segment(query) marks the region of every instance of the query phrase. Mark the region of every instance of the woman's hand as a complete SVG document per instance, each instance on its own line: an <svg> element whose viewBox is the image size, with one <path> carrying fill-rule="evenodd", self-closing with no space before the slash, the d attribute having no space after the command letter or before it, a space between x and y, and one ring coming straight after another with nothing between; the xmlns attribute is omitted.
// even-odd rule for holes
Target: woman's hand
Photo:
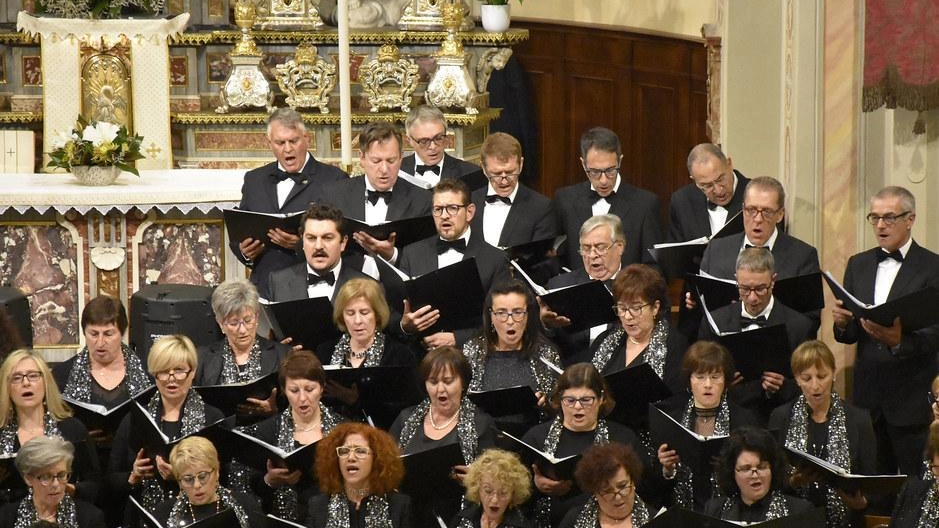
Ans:
<svg viewBox="0 0 939 528"><path fill-rule="evenodd" d="M537 407L542 408L547 407L548 401L547 397L545 393L540 391L536 391L535 396L537 400Z"/></svg>
<svg viewBox="0 0 939 528"><path fill-rule="evenodd" d="M286 337L280 341L281 344L290 345L293 343L293 338L289 336ZM291 353L292 352L304 349L302 344L295 344L297 345L292 345L291 349Z"/></svg>
<svg viewBox="0 0 939 528"><path fill-rule="evenodd" d="M268 398L263 400L252 398L247 398L245 403L240 406L242 408L246 410L248 414L264 416L269 416L277 412L277 406L276 402L277 392L277 388L273 388Z"/></svg>
<svg viewBox="0 0 939 528"><path fill-rule="evenodd" d="M300 479L302 472L298 470L291 470L287 468L283 468L275 467L270 459L267 462L267 471L264 477L264 481L269 487L274 488L284 486L291 486L296 484Z"/></svg>
<svg viewBox="0 0 939 528"><path fill-rule="evenodd" d="M175 480L175 475L174 477L172 466L167 462L159 455L156 458L156 468L161 477L165 481L170 481Z"/></svg>
<svg viewBox="0 0 939 528"><path fill-rule="evenodd" d="M566 494L572 489L572 482L568 480L562 481L557 481L544 476L536 464L532 465L534 477L534 482L537 489L543 494L553 496L561 496Z"/></svg>
<svg viewBox="0 0 939 528"><path fill-rule="evenodd" d="M678 464L679 464L680 458L676 451L668 449L668 445L663 443L659 447L657 453L658 460L663 469L663 475L667 478L673 478Z"/></svg>
<svg viewBox="0 0 939 528"><path fill-rule="evenodd" d="M327 380L325 389L325 395L338 399L346 405L350 406L359 401L359 394L356 383L350 387L346 387L333 380Z"/></svg>
<svg viewBox="0 0 939 528"><path fill-rule="evenodd" d="M143 448L141 448L136 455L131 472L128 478L128 483L134 487L146 478L150 478L154 476L154 467L151 460L146 456Z"/></svg>
<svg viewBox="0 0 939 528"><path fill-rule="evenodd" d="M853 510L862 510L868 507L868 502L865 496L858 490L852 494L839 489L840 490L836 490L838 494L848 507Z"/></svg>
<svg viewBox="0 0 939 528"><path fill-rule="evenodd" d="M452 467L451 474L451 478L458 482L462 485L465 477L468 471L468 465L457 465Z"/></svg>

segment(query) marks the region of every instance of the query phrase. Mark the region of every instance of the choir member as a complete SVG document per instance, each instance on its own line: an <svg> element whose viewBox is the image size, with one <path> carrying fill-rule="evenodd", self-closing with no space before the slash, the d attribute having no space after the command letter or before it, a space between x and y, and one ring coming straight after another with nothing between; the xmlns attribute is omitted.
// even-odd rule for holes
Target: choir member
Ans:
<svg viewBox="0 0 939 528"><path fill-rule="evenodd" d="M447 154L446 150L450 145L445 117L439 108L427 105L418 105L411 109L405 121L408 142L414 153L404 156L400 169L404 173L411 176L422 186L429 189L444 179L459 179L464 181L472 188L477 180L482 180L479 166Z"/></svg>
<svg viewBox="0 0 939 528"><path fill-rule="evenodd" d="M896 500L889 528L915 528L936 526L939 521L939 422L933 422L930 426L925 452L928 470L926 476L910 475L907 479Z"/></svg>
<svg viewBox="0 0 939 528"><path fill-rule="evenodd" d="M472 504L459 513L451 524L451 528L530 528L531 525L519 507L526 502L531 495L531 484L530 475L516 454L498 449L488 449L469 466L464 482L467 500Z"/></svg>
<svg viewBox="0 0 939 528"><path fill-rule="evenodd" d="M578 464L575 475L579 486L590 495L582 508L571 510L559 526L563 528L637 528L646 524L654 513L636 493L637 484L642 474L642 463L631 447L616 442L603 445L595 445L586 450L582 459Z"/></svg>
<svg viewBox="0 0 939 528"><path fill-rule="evenodd" d="M376 527L411 528L411 502L409 497L395 491L403 478L404 469L398 448L394 440L388 433L362 423L350 422L338 426L318 444L315 467L323 493L310 500L307 528L369 528Z"/></svg>

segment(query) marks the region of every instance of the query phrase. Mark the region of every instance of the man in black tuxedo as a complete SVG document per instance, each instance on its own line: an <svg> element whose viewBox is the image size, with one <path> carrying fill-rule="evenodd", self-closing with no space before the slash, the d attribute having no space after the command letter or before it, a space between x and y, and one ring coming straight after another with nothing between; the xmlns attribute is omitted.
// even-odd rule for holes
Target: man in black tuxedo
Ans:
<svg viewBox="0 0 939 528"><path fill-rule="evenodd" d="M736 278L741 303L735 303L713 310L711 314L719 332L740 332L766 326L782 324L786 326L790 354L800 343L817 337L813 323L809 318L779 302L772 293L776 278L774 257L770 251L762 248L748 248L738 254L736 265ZM732 388L731 393L740 404L757 412L765 423L774 408L787 402L798 395L799 390L792 378L787 378L782 373L766 371L759 380L746 380ZM717 341L717 334L705 317L702 321L698 335L700 340Z"/></svg>
<svg viewBox="0 0 939 528"><path fill-rule="evenodd" d="M858 344L854 371L853 402L871 412L878 443L878 473L890 473L898 468L901 473L917 476L922 470L922 453L932 415L926 395L937 372L936 352L939 348L939 324L912 331L898 318L889 326L883 326L871 320L856 318L839 301L832 310L835 339L841 343ZM846 265L843 286L863 303L878 304L909 294L927 287L939 287L939 255L920 246L912 239L911 232L916 216L914 196L906 189L901 187L886 187L873 196L867 218L873 228L878 247L853 255Z"/></svg>
<svg viewBox="0 0 939 528"><path fill-rule="evenodd" d="M717 145L709 143L703 143L694 147L688 155L687 166L692 182L680 188L672 194L669 206L669 242L680 242L713 235L731 218L741 211L745 186L750 180L734 169L731 158L726 156Z"/></svg>
<svg viewBox="0 0 939 528"><path fill-rule="evenodd" d="M300 234L305 261L274 272L270 276L271 295L269 300L273 302L281 302L307 298L326 297L332 300L345 282L353 278L368 277L353 267L343 263L341 256L348 240L347 236L342 235L343 221L343 213L337 208L328 204L312 203L301 218Z"/></svg>
<svg viewBox="0 0 939 528"><path fill-rule="evenodd" d="M605 281L608 289L612 289L612 282L622 268L622 254L626 244L623 231L623 224L616 215L604 214L590 217L583 224L579 232L577 250L583 263L571 272L556 276L549 280L546 286L549 290L580 284L593 280ZM564 314L558 314L542 303L539 298L541 320L559 347L564 366L579 362L590 361L590 344L601 334L608 329L609 324L601 324L584 331L570 332L566 328L572 321Z"/></svg>
<svg viewBox="0 0 939 528"><path fill-rule="evenodd" d="M498 247L510 247L553 237L558 233L555 213L551 200L519 182L524 160L519 142L509 134L498 132L488 135L482 146L483 171L489 181L488 186L472 192L472 201L476 209L472 224L473 229L482 234L488 244Z"/></svg>
<svg viewBox="0 0 939 528"><path fill-rule="evenodd" d="M402 172L413 177L417 184L429 189L435 185L442 179L454 178L464 180L471 190L485 185L485 179L479 166L454 157L446 153L445 149L449 146L449 138L447 134L447 125L443 112L434 106L421 105L411 109L405 123L409 144L415 152L404 157L400 167Z"/></svg>
<svg viewBox="0 0 939 528"><path fill-rule="evenodd" d="M387 122L375 122L367 125L359 134L360 162L365 172L365 178L351 178L325 186L314 201L333 204L341 210L345 217L353 218L374 225L388 221L429 215L431 207L431 192L398 178L402 157L402 135L394 125ZM355 232L352 238L360 248L394 262L398 256L394 233L386 240L378 240L364 232ZM355 264L367 274L377 278L378 270L373 258L367 255L363 260L360 250L353 259L347 259L350 263Z"/></svg>
<svg viewBox="0 0 939 528"><path fill-rule="evenodd" d="M309 137L300 114L289 108L279 108L268 119L267 138L277 161L252 170L245 174L239 209L265 213L293 213L305 210L312 200L315 191L327 183L346 179L347 175L337 168L317 161L309 152ZM252 270L251 280L257 287L261 298L270 298L268 282L270 273L304 260L297 250L299 236L275 228L267 233L273 245L265 245L263 241L250 238L230 243L233 254Z"/></svg>
<svg viewBox="0 0 939 528"><path fill-rule="evenodd" d="M610 213L621 218L625 235L625 246L621 259L623 266L633 263L650 262L651 258L646 249L662 240L659 202L655 194L624 182L619 170L622 159L621 146L618 136L611 130L597 126L585 132L580 141L581 161L588 181L560 188L555 195L555 203L562 232L567 235L565 263L572 270L582 266L581 260L578 256L579 232L585 221L592 216Z"/></svg>
<svg viewBox="0 0 939 528"><path fill-rule="evenodd" d="M475 205L470 202L470 192L465 183L457 179L444 179L434 187L432 199L432 212L438 235L410 244L403 249L400 259L400 268L412 276L422 275L471 257L475 259L484 292L488 292L493 285L510 279L507 260L503 252L485 242L481 233L471 228L470 223L475 213ZM412 307L405 301L404 310L401 321L401 327L407 334L415 334L431 328L439 318L439 311L432 306ZM476 326L435 333L423 338L424 345L429 349L447 345L461 346L478 330Z"/></svg>

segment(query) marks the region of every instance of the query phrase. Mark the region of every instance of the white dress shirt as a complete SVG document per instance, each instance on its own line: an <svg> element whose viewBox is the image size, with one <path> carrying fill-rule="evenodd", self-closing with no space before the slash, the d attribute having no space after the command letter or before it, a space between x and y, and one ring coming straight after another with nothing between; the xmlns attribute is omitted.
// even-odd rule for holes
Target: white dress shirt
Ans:
<svg viewBox="0 0 939 528"><path fill-rule="evenodd" d="M893 284L901 267L902 263L890 258L879 261L875 277L874 298L874 304L881 304L886 302ZM898 249L905 259L912 244L912 237L910 237L906 243Z"/></svg>
<svg viewBox="0 0 939 528"><path fill-rule="evenodd" d="M489 203L488 201L483 203L484 212L483 217L483 232L485 241L494 247L500 247L499 241L512 205L499 201ZM514 189L508 198L514 203L519 188L517 183ZM497 195L491 183L488 186L486 196Z"/></svg>
<svg viewBox="0 0 939 528"><path fill-rule="evenodd" d="M599 198L592 206L592 215L608 214L612 204L603 198ZM613 188L614 193L617 192L621 182L621 177L618 172ZM590 190L596 191L595 186L591 183Z"/></svg>

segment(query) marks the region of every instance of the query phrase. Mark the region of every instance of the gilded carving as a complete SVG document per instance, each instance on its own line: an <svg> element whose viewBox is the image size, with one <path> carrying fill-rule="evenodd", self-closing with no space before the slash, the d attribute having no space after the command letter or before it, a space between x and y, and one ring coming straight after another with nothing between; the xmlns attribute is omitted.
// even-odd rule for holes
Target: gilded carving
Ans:
<svg viewBox="0 0 939 528"><path fill-rule="evenodd" d="M242 38L235 46L231 54L233 69L224 85L219 90L220 105L214 110L219 113L227 113L231 108L252 107L264 107L269 112L273 111L273 92L268 81L261 71L260 66L264 56L258 49L249 31L257 15L257 10L253 0L238 0L235 6L235 22L241 30Z"/></svg>
<svg viewBox="0 0 939 528"><path fill-rule="evenodd" d="M382 108L389 108L400 109L407 113L410 109L411 98L417 87L419 76L419 66L411 60L402 57L397 47L389 43L384 45L379 49L377 57L364 65L360 72L360 76L363 89L367 95L371 112L377 112Z"/></svg>
<svg viewBox="0 0 939 528"><path fill-rule="evenodd" d="M258 6L258 17L253 26L259 29L288 29L311 30L320 28L324 25L314 1L310 0L262 0Z"/></svg>
<svg viewBox="0 0 939 528"><path fill-rule="evenodd" d="M276 79L282 91L287 95L285 102L292 108L319 108L320 112L324 114L329 112L329 95L336 82L336 66L328 62L317 54L317 48L309 43L302 43L297 46L295 57L284 64L276 66Z"/></svg>
<svg viewBox="0 0 939 528"><path fill-rule="evenodd" d="M493 70L503 70L513 52L511 48L488 48L480 57L476 67L476 85L480 91L485 91Z"/></svg>
<svg viewBox="0 0 939 528"><path fill-rule="evenodd" d="M457 35L457 30L464 18L463 5L459 3L444 3L441 9L445 26L447 27L447 37L441 45L437 61L438 68L434 73L426 89L425 96L428 103L434 106L441 107L465 108L467 114L475 114L479 112L476 106L478 94L468 68L469 54L465 53L462 42Z"/></svg>
<svg viewBox="0 0 939 528"><path fill-rule="evenodd" d="M108 122L132 128L130 72L125 63L116 55L109 53L94 53L84 61L82 72L82 115L90 121Z"/></svg>

